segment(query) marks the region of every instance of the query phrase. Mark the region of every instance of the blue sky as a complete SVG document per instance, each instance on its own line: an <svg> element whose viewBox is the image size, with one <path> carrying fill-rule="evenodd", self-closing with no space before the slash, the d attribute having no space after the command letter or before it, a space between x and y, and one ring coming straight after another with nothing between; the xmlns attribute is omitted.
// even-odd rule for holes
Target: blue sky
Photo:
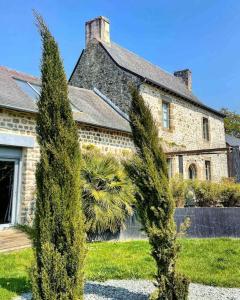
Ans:
<svg viewBox="0 0 240 300"><path fill-rule="evenodd" d="M111 23L111 36L112 40L147 59L153 63L170 72L186 68L191 68L193 75L193 92L205 103L217 109L225 107L240 113L240 1L236 0L145 0L64 0L16 0L10 1L0 0L0 34L1 38L0 55L0 65L5 66L28 73L39 76L39 70L41 47L39 36L35 26L32 11L33 7L42 14L59 44L66 71L68 78L84 46L84 25L85 21L100 15L108 17Z"/></svg>

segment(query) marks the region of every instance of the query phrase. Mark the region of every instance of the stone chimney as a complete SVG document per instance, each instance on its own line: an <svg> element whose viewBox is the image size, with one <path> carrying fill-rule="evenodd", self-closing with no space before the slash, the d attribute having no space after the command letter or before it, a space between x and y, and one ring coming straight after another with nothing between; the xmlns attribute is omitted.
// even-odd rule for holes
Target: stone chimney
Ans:
<svg viewBox="0 0 240 300"><path fill-rule="evenodd" d="M86 46L94 38L100 41L111 44L110 43L110 24L109 20L106 17L100 16L96 18L85 23L85 38Z"/></svg>
<svg viewBox="0 0 240 300"><path fill-rule="evenodd" d="M183 70L174 72L174 76L181 78L184 83L191 92L192 88L192 74L191 70L187 69Z"/></svg>

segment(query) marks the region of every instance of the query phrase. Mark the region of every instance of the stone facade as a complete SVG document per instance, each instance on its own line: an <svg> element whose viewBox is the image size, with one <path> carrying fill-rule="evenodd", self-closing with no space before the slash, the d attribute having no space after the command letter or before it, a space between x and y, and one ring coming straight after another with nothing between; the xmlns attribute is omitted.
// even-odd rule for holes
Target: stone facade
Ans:
<svg viewBox="0 0 240 300"><path fill-rule="evenodd" d="M135 86L139 86L141 80L134 75L129 72L123 70L115 64L111 58L97 40L95 39L89 42L87 47L82 54L70 79L69 82L71 85L92 90L93 88L97 88L103 94L110 98L114 104L118 106L122 111L126 113L128 112L131 101L129 90L129 83Z"/></svg>
<svg viewBox="0 0 240 300"><path fill-rule="evenodd" d="M90 89L96 88L110 99L123 111L127 113L131 103L131 98L128 86L132 85L138 88L144 99L151 109L159 130L159 136L162 140L166 152L209 149L226 147L223 117L207 109L202 108L201 105L194 104L167 91L149 84L140 77L119 66L112 58L101 44L101 37L91 36L88 35L88 41L86 47L79 60L70 78L70 84L80 87ZM200 179L206 179L205 168L205 161L211 161L211 176L212 180L217 181L224 177L228 177L227 166L227 158L225 153L219 154L188 156L183 156L183 176L188 179L188 168L190 164L194 164L197 171L197 177ZM162 122L162 105L163 101L169 103L170 111L170 129L164 129ZM176 77L180 77L190 91L192 87L192 80L191 71L187 69L173 73ZM203 118L208 118L210 139L208 141L203 138ZM179 173L178 157L173 155L172 160L173 174Z"/></svg>
<svg viewBox="0 0 240 300"><path fill-rule="evenodd" d="M36 140L35 121L35 115L33 114L14 111L5 109L0 109L0 133L6 133L24 136L30 136L34 138L35 142L35 146L32 148L22 148L22 160L21 181L19 185L21 189L19 203L20 201L18 216L18 222L23 223L31 223L34 209L35 207L35 175L36 165L40 157L39 147ZM118 157L132 151L134 147L130 134L115 131L108 129L99 128L91 126L86 126L83 124L78 124L79 138L80 146L88 144L93 144L105 153L110 152L116 154Z"/></svg>
<svg viewBox="0 0 240 300"><path fill-rule="evenodd" d="M159 136L162 140L166 152L209 149L220 148L226 147L223 117L219 117L214 114L183 100L182 99L164 92L157 88L144 83L140 88L140 92L144 99L151 109L154 118L159 128ZM188 169L191 164L195 164L197 171L197 178L204 180L206 179L205 172L205 161L211 161L211 173L213 181L218 181L222 178L228 176L227 167L227 158L226 154L202 154L200 155L183 156L183 172L184 178L188 178ZM162 125L162 101L168 101L170 105L170 129L164 129ZM207 118L209 122L210 139L207 142L203 137L202 121L203 117ZM179 173L178 156L172 156L173 175Z"/></svg>

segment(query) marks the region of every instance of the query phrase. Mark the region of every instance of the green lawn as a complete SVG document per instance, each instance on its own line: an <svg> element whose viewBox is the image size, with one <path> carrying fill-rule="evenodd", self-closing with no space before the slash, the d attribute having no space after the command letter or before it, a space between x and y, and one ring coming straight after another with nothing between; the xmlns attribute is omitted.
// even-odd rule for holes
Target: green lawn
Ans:
<svg viewBox="0 0 240 300"><path fill-rule="evenodd" d="M181 239L180 241L182 248L181 254L178 261L178 269L190 278L192 282L196 282L219 286L236 287L240 287L240 239ZM86 278L93 280L120 279L128 279L137 278L152 279L154 274L155 268L153 260L149 254L150 249L147 241L132 241L130 242L121 242L116 243L110 242L89 244L89 251L87 259ZM28 269L31 263L32 257L32 250L28 249L13 253L0 255L0 299L9 300L14 296L30 289L28 281Z"/></svg>

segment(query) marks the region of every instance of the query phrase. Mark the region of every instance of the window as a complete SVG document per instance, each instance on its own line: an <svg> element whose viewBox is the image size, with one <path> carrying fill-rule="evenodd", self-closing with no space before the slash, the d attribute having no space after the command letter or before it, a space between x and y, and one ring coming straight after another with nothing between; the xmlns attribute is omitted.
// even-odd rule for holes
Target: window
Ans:
<svg viewBox="0 0 240 300"><path fill-rule="evenodd" d="M167 158L168 172L168 178L172 178L173 174L173 173L172 158Z"/></svg>
<svg viewBox="0 0 240 300"><path fill-rule="evenodd" d="M162 105L162 112L163 124L163 128L168 129L170 128L170 107L169 103L165 102L163 102Z"/></svg>
<svg viewBox="0 0 240 300"><path fill-rule="evenodd" d="M179 174L182 174L183 176L183 156L181 155L178 156L179 168Z"/></svg>
<svg viewBox="0 0 240 300"><path fill-rule="evenodd" d="M210 181L211 179L211 162L209 161L205 161L205 168L206 180Z"/></svg>
<svg viewBox="0 0 240 300"><path fill-rule="evenodd" d="M40 91L41 87L35 84L32 84L26 81L18 79L15 79L15 81L21 90L25 93L32 99L35 101L38 101L40 93Z"/></svg>
<svg viewBox="0 0 240 300"><path fill-rule="evenodd" d="M188 171L189 179L192 179L193 180L197 178L197 169L195 165L196 164L191 164L189 167Z"/></svg>
<svg viewBox="0 0 240 300"><path fill-rule="evenodd" d="M208 118L203 117L203 138L207 141L209 141L209 122Z"/></svg>

